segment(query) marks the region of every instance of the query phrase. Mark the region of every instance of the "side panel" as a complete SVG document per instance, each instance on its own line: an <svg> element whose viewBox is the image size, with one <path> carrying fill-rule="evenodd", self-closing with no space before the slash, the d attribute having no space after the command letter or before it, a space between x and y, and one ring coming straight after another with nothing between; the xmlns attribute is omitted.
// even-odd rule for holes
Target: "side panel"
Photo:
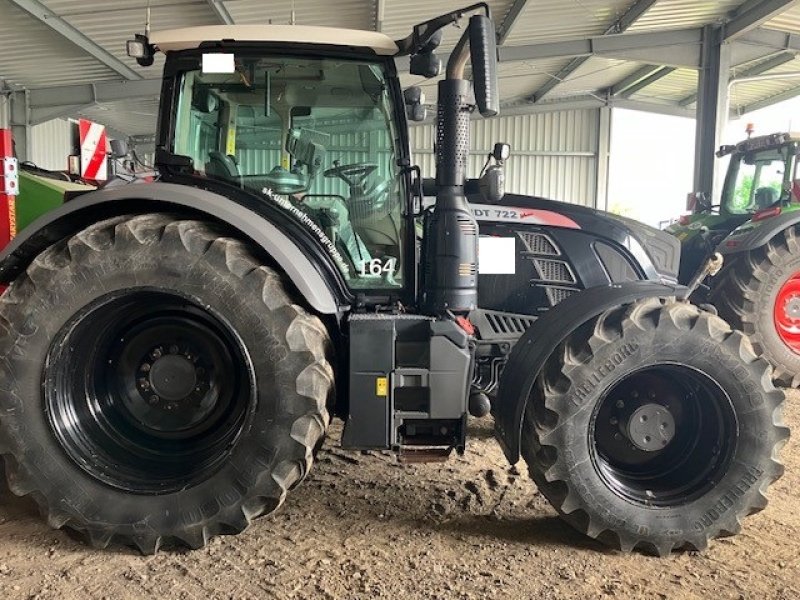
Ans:
<svg viewBox="0 0 800 600"><path fill-rule="evenodd" d="M323 274L322 270L301 249L296 242L264 216L221 195L197 188L164 183L134 185L89 193L69 202L38 219L0 253L0 283L10 283L47 246L77 231L91 223L118 214L150 210L173 211L188 209L229 225L240 232L265 251L285 272L312 308L323 314L336 314L341 312L346 300Z"/></svg>
<svg viewBox="0 0 800 600"><path fill-rule="evenodd" d="M540 371L551 354L569 335L584 323L613 307L631 303L637 300L649 297L685 296L686 289L680 286L671 286L650 282L632 282L623 284L591 288L566 299L532 324L514 347L501 378L498 399L493 405L496 435L509 461L513 464L519 461L522 420L527 402Z"/></svg>
<svg viewBox="0 0 800 600"><path fill-rule="evenodd" d="M777 216L766 218L760 221L749 221L734 230L718 245L716 250L724 255L753 250L764 245L776 235L790 227L800 223L800 209L788 210L784 208L783 212Z"/></svg>

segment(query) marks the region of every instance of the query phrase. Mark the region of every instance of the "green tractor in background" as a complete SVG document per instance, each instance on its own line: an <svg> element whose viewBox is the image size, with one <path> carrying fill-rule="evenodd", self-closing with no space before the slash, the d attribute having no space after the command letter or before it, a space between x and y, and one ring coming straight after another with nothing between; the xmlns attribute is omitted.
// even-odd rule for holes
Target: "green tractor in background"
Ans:
<svg viewBox="0 0 800 600"><path fill-rule="evenodd" d="M797 156L800 151L800 133L777 133L747 139L735 145L723 146L716 156L730 158L719 205L712 205L708 199L698 194L690 194L687 209L692 211L666 229L681 241L680 282L686 283L715 251L725 258L721 273L698 288L695 297L696 302L712 304L730 324L748 334L755 348L773 365L776 383L797 388L800 384L800 244L797 239L800 226L800 182L797 170Z"/></svg>

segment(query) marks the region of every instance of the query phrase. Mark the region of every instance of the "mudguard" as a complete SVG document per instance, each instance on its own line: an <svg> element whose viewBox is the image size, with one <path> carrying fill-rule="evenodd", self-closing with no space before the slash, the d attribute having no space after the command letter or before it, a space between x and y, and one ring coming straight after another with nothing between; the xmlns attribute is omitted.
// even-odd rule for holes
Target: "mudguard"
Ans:
<svg viewBox="0 0 800 600"><path fill-rule="evenodd" d="M656 297L685 297L688 288L678 285L668 285L646 281L639 281L591 288L565 299L534 322L514 346L501 378L498 396L493 408L496 436L508 460L514 465L519 459L522 423L527 401L540 371L553 351L578 327L609 309L645 298Z"/></svg>
<svg viewBox="0 0 800 600"><path fill-rule="evenodd" d="M148 212L187 212L196 217L205 218L228 225L243 235L269 255L286 274L311 307L322 314L340 314L346 302L317 263L311 260L299 245L265 216L229 198L204 189L166 183L132 185L87 193L42 216L19 234L0 254L0 283L7 284L23 271L38 254L51 244L73 234L94 222L120 214Z"/></svg>
<svg viewBox="0 0 800 600"><path fill-rule="evenodd" d="M774 237L788 228L800 223L800 209L786 211L785 207L780 214L755 221L748 221L734 230L718 244L716 251L724 255L728 255L756 249L766 244Z"/></svg>

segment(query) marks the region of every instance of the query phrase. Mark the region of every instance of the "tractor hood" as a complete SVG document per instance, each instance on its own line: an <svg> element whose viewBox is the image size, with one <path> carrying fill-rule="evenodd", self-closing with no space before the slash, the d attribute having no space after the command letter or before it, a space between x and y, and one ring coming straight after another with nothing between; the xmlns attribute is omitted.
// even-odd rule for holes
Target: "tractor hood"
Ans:
<svg viewBox="0 0 800 600"><path fill-rule="evenodd" d="M474 214L479 223L483 221L531 224L580 230L607 240L626 249L649 279L673 283L677 282L680 260L680 242L671 235L637 221L592 208L533 196L506 194L499 204L481 204L482 198L476 196L470 199Z"/></svg>

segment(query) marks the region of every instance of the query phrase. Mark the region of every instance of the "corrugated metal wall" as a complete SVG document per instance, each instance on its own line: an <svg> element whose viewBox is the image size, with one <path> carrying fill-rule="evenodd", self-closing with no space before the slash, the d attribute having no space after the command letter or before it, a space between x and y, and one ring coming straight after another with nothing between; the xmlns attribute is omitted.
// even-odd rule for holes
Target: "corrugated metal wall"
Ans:
<svg viewBox="0 0 800 600"><path fill-rule="evenodd" d="M53 170L63 170L67 168L67 158L70 153L71 146L70 141L70 127L68 121L63 119L55 119L30 128L28 154L28 160L32 162L41 168Z"/></svg>
<svg viewBox="0 0 800 600"><path fill-rule="evenodd" d="M467 172L474 178L478 175L488 153L496 142L508 142L512 147L511 159L506 163L506 191L540 196L590 206L596 203L597 157L599 122L599 111L595 109L560 111L501 117L487 120L477 119L472 121L471 154ZM433 152L434 128L432 124L412 126L410 133L413 157L425 176L433 176L435 162Z"/></svg>

